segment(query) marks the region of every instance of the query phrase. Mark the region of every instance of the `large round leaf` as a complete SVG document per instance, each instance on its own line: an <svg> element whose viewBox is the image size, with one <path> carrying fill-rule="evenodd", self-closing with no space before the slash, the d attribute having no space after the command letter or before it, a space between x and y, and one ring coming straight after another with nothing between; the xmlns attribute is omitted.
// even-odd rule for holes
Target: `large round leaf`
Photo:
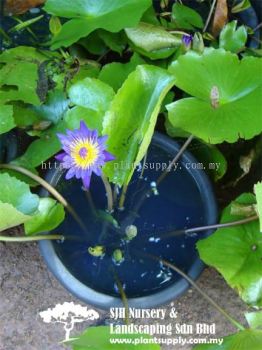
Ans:
<svg viewBox="0 0 262 350"><path fill-rule="evenodd" d="M37 209L39 202L39 197L31 193L28 185L6 173L0 173L0 189L1 187L0 196L0 231L19 225L27 221L34 214Z"/></svg>
<svg viewBox="0 0 262 350"><path fill-rule="evenodd" d="M247 223L240 226L229 227L217 230L214 234L207 238L198 242L197 246L201 259L207 264L217 269L224 277L229 285L237 290L244 301L254 306L262 306L262 263L261 259L262 255L262 236L259 230L259 220ZM224 211L222 216L221 223L242 219L243 217L231 214L231 204ZM245 204L249 205L255 203L255 197L251 194L242 194L235 202L239 204Z"/></svg>
<svg viewBox="0 0 262 350"><path fill-rule="evenodd" d="M178 60L172 63L169 69L176 79L175 83L178 87L195 98L188 98L177 101L167 106L171 123L175 126L193 134L208 142L215 143L220 143L224 141L235 142L240 136L248 140L262 131L262 126L261 109L258 102L261 98L262 90L262 83L261 79L262 67L262 63L261 58L249 57L239 60L237 55L227 52L222 49L208 49L201 55L195 52L190 51L186 55L180 56Z"/></svg>
<svg viewBox="0 0 262 350"><path fill-rule="evenodd" d="M160 350L160 346L158 344L154 344L150 335L144 334L121 334L113 335L108 326L101 326L97 327L90 327L78 338L74 340L68 342L74 350L138 350ZM116 339L115 343L113 343L112 339ZM135 344L139 341L139 345ZM125 341L129 339L129 342Z"/></svg>
<svg viewBox="0 0 262 350"><path fill-rule="evenodd" d="M257 206L256 206L259 217L260 225L260 232L262 232L262 182L258 182L254 187L255 194L256 196Z"/></svg>
<svg viewBox="0 0 262 350"><path fill-rule="evenodd" d="M82 38L88 35L96 29L101 28L113 32L117 32L126 27L136 26L143 14L151 5L151 0L101 0L97 1L83 0L48 0L45 6L45 10L49 13L53 15L72 19L64 24L59 34L54 37L53 42L53 48L57 48L63 46L68 46Z"/></svg>
<svg viewBox="0 0 262 350"><path fill-rule="evenodd" d="M222 345L216 344L202 344L195 347L194 346L194 350L261 350L262 338L262 331L258 330L250 330L248 329L235 334L224 338L223 341Z"/></svg>
<svg viewBox="0 0 262 350"><path fill-rule="evenodd" d="M46 231L50 231L55 228L64 220L65 214L63 206L55 200L51 198L41 198L39 204L38 209L34 216L29 220L25 224L25 232L27 235L31 235L44 232Z"/></svg>
<svg viewBox="0 0 262 350"><path fill-rule="evenodd" d="M79 81L75 84L70 87L69 91L69 95L70 99L73 104L99 112L105 112L108 108L110 103L114 96L114 92L112 88L108 85L101 81L97 79L87 77L83 80Z"/></svg>

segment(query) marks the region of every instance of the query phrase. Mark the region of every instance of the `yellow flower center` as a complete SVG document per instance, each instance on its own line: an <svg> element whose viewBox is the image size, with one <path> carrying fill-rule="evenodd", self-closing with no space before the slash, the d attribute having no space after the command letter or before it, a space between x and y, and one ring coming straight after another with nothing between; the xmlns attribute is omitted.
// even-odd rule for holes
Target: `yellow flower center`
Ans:
<svg viewBox="0 0 262 350"><path fill-rule="evenodd" d="M98 157L99 153L98 142L94 143L93 144L91 140L80 140L76 142L71 146L71 157L72 157L74 161L76 166L86 169L91 166L95 163Z"/></svg>

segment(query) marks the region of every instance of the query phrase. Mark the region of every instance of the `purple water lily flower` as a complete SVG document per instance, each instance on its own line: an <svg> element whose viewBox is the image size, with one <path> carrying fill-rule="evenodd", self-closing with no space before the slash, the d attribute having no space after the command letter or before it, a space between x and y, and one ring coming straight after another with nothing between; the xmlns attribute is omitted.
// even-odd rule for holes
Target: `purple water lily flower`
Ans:
<svg viewBox="0 0 262 350"><path fill-rule="evenodd" d="M115 157L107 151L105 143L108 137L106 136L99 137L97 130L90 130L82 120L79 129L73 131L69 130L66 131L66 135L62 134L57 134L58 137L62 145L64 151L56 156L56 159L62 163L63 168L69 169L66 175L66 179L70 179L74 177L78 179L82 179L85 188L89 188L90 184L91 176L93 172L98 176L102 175L101 167L107 162L115 159Z"/></svg>
<svg viewBox="0 0 262 350"><path fill-rule="evenodd" d="M188 48L191 44L193 40L193 36L191 35L183 35L182 40L183 44Z"/></svg>

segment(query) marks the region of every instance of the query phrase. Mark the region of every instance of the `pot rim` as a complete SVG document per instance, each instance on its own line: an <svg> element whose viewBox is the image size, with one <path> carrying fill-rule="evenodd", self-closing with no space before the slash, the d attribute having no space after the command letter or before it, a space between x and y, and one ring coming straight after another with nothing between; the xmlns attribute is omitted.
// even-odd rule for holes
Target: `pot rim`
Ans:
<svg viewBox="0 0 262 350"><path fill-rule="evenodd" d="M96 291L85 285L73 276L58 257L54 248L52 241L44 240L39 242L39 246L41 254L49 269L60 283L71 293L79 299L86 303L102 309L108 310L112 307L123 307L122 299ZM179 297L188 289L190 285L185 279L181 279L165 289L147 296L133 298L129 298L129 307L138 308L150 308L163 305ZM206 221L205 225L211 225L216 223L217 219L217 207L215 198L211 184L205 172L199 169L190 169L186 169L194 179L199 188L205 207ZM155 132L152 141L156 144L167 150L171 153L176 153L180 147L178 143L165 135ZM202 272L205 266L201 259L197 258L188 271L188 275L195 281ZM62 175L58 169L54 169L49 172L46 178L48 182L52 183L57 182ZM182 160L191 163L198 162L187 150L182 155ZM214 230L210 230L203 234L203 238L209 236ZM47 190L40 190L40 195L44 196L48 195Z"/></svg>

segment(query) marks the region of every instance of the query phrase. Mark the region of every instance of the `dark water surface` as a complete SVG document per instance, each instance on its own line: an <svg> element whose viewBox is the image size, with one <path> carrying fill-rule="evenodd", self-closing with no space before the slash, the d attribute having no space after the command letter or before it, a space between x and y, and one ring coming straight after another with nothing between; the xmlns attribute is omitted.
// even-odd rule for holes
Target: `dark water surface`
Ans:
<svg viewBox="0 0 262 350"><path fill-rule="evenodd" d="M106 225L100 220L95 220L85 194L81 188L80 182L76 180L67 181L62 178L57 187L73 206L86 224L88 232L83 232L68 214L64 223L55 231L74 238L61 243L54 243L57 254L71 273L83 283L97 291L115 296L119 294L115 281L116 274L123 285L128 297L144 296L163 289L181 278L178 275L158 262L139 254L139 252L149 253L175 263L178 267L187 272L197 257L195 245L199 235L194 234L190 236L182 235L166 239L158 239L159 235L173 230L201 225L205 223L204 207L199 189L193 177L182 165L177 171L172 171L160 185L158 189L159 195L153 195L146 199L133 223L138 229L137 237L128 243L122 239L121 233L110 224ZM154 169L149 169L144 172L143 180L138 181L140 172L136 171L128 190L124 212L116 211L114 216L120 225L130 215L130 211L137 202L144 188L150 189L150 184L157 179L161 172ZM90 190L96 209L105 210L107 202L101 179L93 174ZM158 146L154 145L150 147L147 163L166 162L171 161L172 156ZM104 245L107 247L104 257L94 257L88 253L88 246ZM112 258L113 251L119 248L123 251L125 259L120 265L116 265ZM103 229L107 232L101 237Z"/></svg>

